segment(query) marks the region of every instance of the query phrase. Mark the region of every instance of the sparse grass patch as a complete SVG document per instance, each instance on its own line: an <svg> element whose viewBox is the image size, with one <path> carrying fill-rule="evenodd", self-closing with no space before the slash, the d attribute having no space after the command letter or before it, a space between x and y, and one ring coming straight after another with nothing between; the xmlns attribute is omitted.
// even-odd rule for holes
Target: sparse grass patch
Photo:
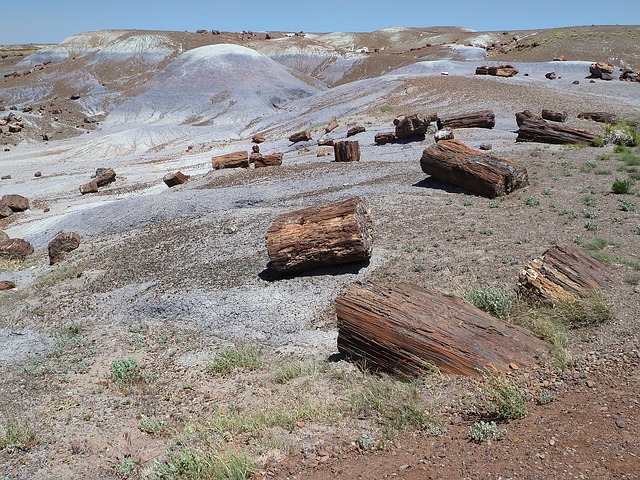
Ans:
<svg viewBox="0 0 640 480"><path fill-rule="evenodd" d="M48 289L66 280L79 277L82 273L82 266L78 264L63 264L58 266L51 272L39 278L36 283L36 287L43 290Z"/></svg>
<svg viewBox="0 0 640 480"><path fill-rule="evenodd" d="M283 364L277 369L274 375L274 380L280 384L285 384L294 379L304 376L313 376L319 373L326 372L328 368L327 362L311 361L306 362L296 361L290 361Z"/></svg>
<svg viewBox="0 0 640 480"><path fill-rule="evenodd" d="M262 353L260 348L254 345L245 345L243 346L226 348L220 351L212 361L208 363L206 368L209 373L213 373L225 376L230 374L236 370L258 370L262 365Z"/></svg>
<svg viewBox="0 0 640 480"><path fill-rule="evenodd" d="M489 208L496 208L500 207L503 201L501 198L493 198L495 199L491 199L488 204L489 206Z"/></svg>
<svg viewBox="0 0 640 480"><path fill-rule="evenodd" d="M167 427L167 422L165 421L154 418L145 417L141 419L138 423L138 429L143 432L154 435L158 435L165 431Z"/></svg>
<svg viewBox="0 0 640 480"><path fill-rule="evenodd" d="M585 250L593 252L595 251L599 251L603 249L608 246L613 246L618 247L620 244L620 242L614 239L598 237L594 237L594 238L587 242L582 244L582 246Z"/></svg>
<svg viewBox="0 0 640 480"><path fill-rule="evenodd" d="M16 259L10 259L0 258L0 272L10 272L18 270L23 267L24 262Z"/></svg>
<svg viewBox="0 0 640 480"><path fill-rule="evenodd" d="M629 194L634 183L633 179L626 179L624 180L616 178L613 183L611 189L612 193L617 194Z"/></svg>
<svg viewBox="0 0 640 480"><path fill-rule="evenodd" d="M599 228L598 227L596 223L591 221L587 221L584 226L584 228L588 231L595 231Z"/></svg>
<svg viewBox="0 0 640 480"><path fill-rule="evenodd" d="M37 440L34 429L25 421L10 419L0 425L0 451L5 450L10 453L14 452L16 450L28 451L38 443Z"/></svg>
<svg viewBox="0 0 640 480"><path fill-rule="evenodd" d="M507 421L523 418L527 415L527 412L525 400L518 387L509 379L504 374L497 372L493 373L489 372L485 372L481 384L481 390L483 399L485 403L486 414L489 418L501 421Z"/></svg>
<svg viewBox="0 0 640 480"><path fill-rule="evenodd" d="M539 199L535 197L526 197L523 201L525 205L530 206L539 206L541 203Z"/></svg>
<svg viewBox="0 0 640 480"><path fill-rule="evenodd" d="M587 296L582 298L578 297L557 302L553 309L552 313L557 320L572 328L598 325L610 321L613 317L610 307L606 302L602 294L597 291L593 291Z"/></svg>
<svg viewBox="0 0 640 480"><path fill-rule="evenodd" d="M201 479L224 480L245 480L251 478L257 470L254 462L244 455L233 452L222 454L218 452L201 453L193 449L186 449L179 453L169 452L166 460L162 462L156 461L152 468L150 478L154 480L197 480Z"/></svg>
<svg viewBox="0 0 640 480"><path fill-rule="evenodd" d="M479 288L465 290L462 295L464 299L476 307L486 312L499 318L504 319L508 316L509 312L513 305L512 297L508 292L503 289L489 286L484 286Z"/></svg>
<svg viewBox="0 0 640 480"><path fill-rule="evenodd" d="M636 270L640 270L640 262L605 252L600 251L592 253L593 257L606 263L617 265L625 265ZM640 229L640 227L637 228Z"/></svg>
<svg viewBox="0 0 640 480"><path fill-rule="evenodd" d="M583 197L583 204L588 207L595 207L597 203L597 202L596 198L592 195L587 195Z"/></svg>

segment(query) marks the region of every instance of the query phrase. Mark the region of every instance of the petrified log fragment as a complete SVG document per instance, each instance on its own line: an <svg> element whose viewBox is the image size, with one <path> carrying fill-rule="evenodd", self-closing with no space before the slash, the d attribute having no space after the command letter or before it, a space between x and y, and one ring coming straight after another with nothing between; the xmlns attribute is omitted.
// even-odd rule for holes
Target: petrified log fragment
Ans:
<svg viewBox="0 0 640 480"><path fill-rule="evenodd" d="M543 119L526 110L516 114L516 120L519 127L518 134L516 142L534 142L554 144L574 144L583 143L594 146L598 145L598 136L592 132L587 130L574 128L562 125L550 124Z"/></svg>
<svg viewBox="0 0 640 480"><path fill-rule="evenodd" d="M374 142L378 145L384 145L388 143L392 143L395 142L396 138L395 134L392 132L386 132L384 133L380 133L376 134L374 138Z"/></svg>
<svg viewBox="0 0 640 480"><path fill-rule="evenodd" d="M535 364L538 355L546 350L545 344L520 327L503 323L459 298L439 292L426 290L416 285L403 283L393 286L350 284L343 295L335 301L338 327L338 350L354 360L373 368L409 377L420 375L428 364L435 364L442 372L461 375L477 376L490 367L506 371L512 363L523 366Z"/></svg>
<svg viewBox="0 0 640 480"><path fill-rule="evenodd" d="M395 135L397 139L408 139L416 137L423 138L427 131L430 123L430 119L420 118L417 113L412 115L396 117L393 122L395 126Z"/></svg>
<svg viewBox="0 0 640 480"><path fill-rule="evenodd" d="M347 137L350 137L366 131L366 128L363 126L358 125L351 128L347 131Z"/></svg>
<svg viewBox="0 0 640 480"><path fill-rule="evenodd" d="M336 162L349 162L360 161L360 150L358 141L342 141L334 143L334 153Z"/></svg>
<svg viewBox="0 0 640 480"><path fill-rule="evenodd" d="M5 194L0 201L0 205L4 205L11 209L14 212L19 212L27 210L30 208L29 202L28 198L21 195L15 194Z"/></svg>
<svg viewBox="0 0 640 480"><path fill-rule="evenodd" d="M339 127L339 125L337 121L335 120L331 120L325 128L325 133L329 133Z"/></svg>
<svg viewBox="0 0 640 480"><path fill-rule="evenodd" d="M437 125L438 129L442 129L446 127L453 129L460 128L485 128L492 129L495 125L495 116L492 110L482 110L484 111L479 111L456 115L441 117L437 118Z"/></svg>
<svg viewBox="0 0 640 480"><path fill-rule="evenodd" d="M505 77L511 77L517 74L518 70L512 65L508 65L488 66L484 65L476 68L475 75L487 75Z"/></svg>
<svg viewBox="0 0 640 480"><path fill-rule="evenodd" d="M602 262L592 257L579 248L564 246L555 246L546 251L541 257L530 261L520 273L517 287L520 293L529 299L549 304L579 296L585 296L589 291L602 288L612 283L614 280L609 267Z"/></svg>
<svg viewBox="0 0 640 480"><path fill-rule="evenodd" d="M14 289L16 288L16 284L12 281L6 280L2 280L4 281L0 281L0 291L11 290L9 289Z"/></svg>
<svg viewBox="0 0 640 480"><path fill-rule="evenodd" d="M272 166L278 166L282 165L283 157L283 153L275 153L273 154L265 155L261 155L255 159L255 168L260 168Z"/></svg>
<svg viewBox="0 0 640 480"><path fill-rule="evenodd" d="M243 150L244 151L238 151L222 155L212 157L212 165L213 169L238 168L249 168L249 155L247 151Z"/></svg>
<svg viewBox="0 0 640 480"><path fill-rule="evenodd" d="M97 193L99 190L97 183L95 180L93 180L89 182L80 186L79 188L82 195L89 193Z"/></svg>
<svg viewBox="0 0 640 480"><path fill-rule="evenodd" d="M178 185L183 184L187 182L190 177L179 171L178 172L166 174L163 178L164 183L169 187L172 187Z"/></svg>
<svg viewBox="0 0 640 480"><path fill-rule="evenodd" d="M66 257L66 254L78 248L81 240L79 235L74 232L69 232L63 233L61 232L48 243L48 253L51 266L52 265L59 263Z"/></svg>
<svg viewBox="0 0 640 480"><path fill-rule="evenodd" d="M303 209L278 216L265 235L266 245L272 268L279 273L294 273L318 267L365 261L370 258L372 249L372 222L365 200L359 197L354 197L347 200Z"/></svg>
<svg viewBox="0 0 640 480"><path fill-rule="evenodd" d="M436 142L443 140L450 140L454 139L454 134L452 130L448 129L442 129L444 130L440 130L435 133L434 138Z"/></svg>
<svg viewBox="0 0 640 480"><path fill-rule="evenodd" d="M578 115L578 118L590 120L601 123L617 123L619 120L616 114L605 112L583 112Z"/></svg>
<svg viewBox="0 0 640 480"><path fill-rule="evenodd" d="M258 144L265 142L266 140L265 136L261 134L254 134L252 138L252 142Z"/></svg>
<svg viewBox="0 0 640 480"><path fill-rule="evenodd" d="M0 258L9 259L15 259L24 260L26 257L34 252L33 246L28 242L23 239L15 238L0 242Z"/></svg>
<svg viewBox="0 0 640 480"><path fill-rule="evenodd" d="M473 149L458 140L443 140L424 150L420 163L423 172L433 176L438 179L464 188L479 195L491 198L508 194L519 188L528 185L528 176L526 168L506 159L495 157Z"/></svg>
<svg viewBox="0 0 640 480"><path fill-rule="evenodd" d="M563 123L568 120L568 114L566 111L560 112L553 111L545 109L543 109L541 113L542 118L546 120Z"/></svg>
<svg viewBox="0 0 640 480"><path fill-rule="evenodd" d="M289 137L289 141L293 143L297 143L303 141L308 141L312 140L312 138L311 134L307 131L302 131L293 134Z"/></svg>
<svg viewBox="0 0 640 480"><path fill-rule="evenodd" d="M116 181L116 173L113 169L109 168L97 168L94 180L98 187L102 187Z"/></svg>
<svg viewBox="0 0 640 480"><path fill-rule="evenodd" d="M327 134L324 134L319 140L318 138L317 144L320 146L334 146L334 139Z"/></svg>

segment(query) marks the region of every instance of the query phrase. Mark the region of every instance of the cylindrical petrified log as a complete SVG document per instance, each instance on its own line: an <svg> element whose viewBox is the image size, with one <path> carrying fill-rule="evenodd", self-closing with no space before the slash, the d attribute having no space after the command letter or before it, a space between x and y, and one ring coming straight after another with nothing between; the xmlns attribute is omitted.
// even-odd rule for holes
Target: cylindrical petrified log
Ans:
<svg viewBox="0 0 640 480"><path fill-rule="evenodd" d="M302 141L308 141L312 140L312 135L307 131L301 131L293 134L289 137L289 141L293 143L296 143Z"/></svg>
<svg viewBox="0 0 640 480"><path fill-rule="evenodd" d="M391 132L385 132L381 133L377 133L374 138L374 142L378 145L384 145L388 143L392 143L396 141L396 138L395 133Z"/></svg>
<svg viewBox="0 0 640 480"><path fill-rule="evenodd" d="M556 246L549 249L540 257L529 262L520 273L518 283L518 292L527 299L548 304L554 304L560 301L573 298L577 295L583 297L590 291L601 289L612 283L614 279L609 267L602 262L592 257L579 248L564 246Z"/></svg>
<svg viewBox="0 0 640 480"><path fill-rule="evenodd" d="M222 155L212 157L212 165L213 169L236 168L249 168L249 155L247 151L243 150L244 151L238 151Z"/></svg>
<svg viewBox="0 0 640 480"><path fill-rule="evenodd" d="M358 141L343 141L339 142L334 142L334 157L336 162L349 162L360 161L360 149Z"/></svg>
<svg viewBox="0 0 640 480"><path fill-rule="evenodd" d="M459 141L455 140L442 140L424 150L420 163L423 172L443 181L460 186L476 194L491 198L508 194L519 188L528 185L528 176L526 168L506 159L502 159L471 148Z"/></svg>
<svg viewBox="0 0 640 480"><path fill-rule="evenodd" d="M427 365L435 365L444 373L474 376L481 375L484 370L491 368L507 371L511 363L524 366L536 363L538 354L546 350L545 344L523 329L500 321L471 305L460 298L435 291L429 291L412 284L402 284L391 286L370 284L364 285L350 284L343 295L335 301L338 327L338 350L354 360L365 364L367 368L373 368L405 376L417 376L424 372Z"/></svg>
<svg viewBox="0 0 640 480"><path fill-rule="evenodd" d="M366 202L360 197L354 197L346 200L325 205L311 207L278 216L265 235L266 245L272 269L280 273L294 273L319 267L366 261L370 258L372 249L372 222Z"/></svg>
<svg viewBox="0 0 640 480"><path fill-rule="evenodd" d="M260 168L272 166L278 166L282 165L283 157L283 153L275 153L267 155L261 155L255 158L255 168Z"/></svg>
<svg viewBox="0 0 640 480"><path fill-rule="evenodd" d="M460 128L485 128L492 129L495 125L495 116L493 111L489 110L485 110L479 111L456 115L444 116L437 118L437 125L438 129L442 129L446 127L453 129Z"/></svg>
<svg viewBox="0 0 640 480"><path fill-rule="evenodd" d="M546 120L551 121L562 123L566 122L568 119L568 114L566 111L560 112L553 111L545 109L543 109L541 113L542 118Z"/></svg>
<svg viewBox="0 0 640 480"><path fill-rule="evenodd" d="M359 125L352 127L347 131L347 137L350 137L366 131L366 127Z"/></svg>
<svg viewBox="0 0 640 480"><path fill-rule="evenodd" d="M179 171L178 172L166 174L163 178L164 183L169 187L172 187L178 185L183 184L187 182L190 177Z"/></svg>
<svg viewBox="0 0 640 480"><path fill-rule="evenodd" d="M587 130L574 128L567 126L550 123L526 110L525 111L516 113L516 121L519 127L518 134L516 142L535 142L553 144L574 144L583 143L594 146L599 144L597 135Z"/></svg>
<svg viewBox="0 0 640 480"><path fill-rule="evenodd" d="M616 123L620 120L616 114L607 112L583 112L578 115L578 118L590 120L601 123Z"/></svg>

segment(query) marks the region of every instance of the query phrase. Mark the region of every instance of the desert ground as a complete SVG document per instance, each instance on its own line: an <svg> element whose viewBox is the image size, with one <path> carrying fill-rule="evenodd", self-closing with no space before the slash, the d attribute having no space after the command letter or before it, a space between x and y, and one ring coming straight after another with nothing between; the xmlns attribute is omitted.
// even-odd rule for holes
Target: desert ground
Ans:
<svg viewBox="0 0 640 480"><path fill-rule="evenodd" d="M567 111L567 126L590 130L606 140L609 126L577 117L580 112L609 112L628 122L640 121L640 83L617 80L621 68L640 68L639 26L592 26L532 31L478 32L452 27L415 28L393 27L369 33L107 31L80 33L56 45L0 47L0 119L20 115L20 132L0 128L0 194L27 196L31 208L0 219L0 231L29 242L36 250L24 259L0 258L0 278L16 286L0 294L0 479L104 478L487 479L595 478L640 479L640 183L640 147L566 145L518 142L515 112ZM490 379L453 376L434 369L409 381L337 359L335 299L354 281L390 285L406 282L460 297L486 287L504 293L513 306L502 320L527 327L550 344L552 353L533 366L514 368L499 377L514 387L526 410L516 419L496 418L498 431L476 442L469 431L495 418L486 412ZM279 214L354 197L365 198L373 221L373 250L368 264L320 268L301 275L271 276L264 235ZM475 149L490 143L490 153L527 168L529 186L491 200L423 173L419 162L424 150L435 143L433 126L423 139L376 145L375 134L392 131L399 115L452 115L488 109L495 113L495 128L455 128L455 138ZM597 297L607 314L590 322L581 318L550 333L537 328L559 312L523 304L514 291L523 266L556 244L577 247L603 261L613 279ZM261 153L284 152L281 167L212 170L211 157L252 148L254 134L264 135ZM348 139L360 142L360 162L333 162L334 148L317 145L332 119L340 125L328 136L343 141L352 126L367 130ZM50 265L46 246L60 232L77 232L82 242L58 264ZM99 168L113 168L117 181L83 196L79 190ZM509 78L474 74L477 66L513 64L520 72ZM614 80L591 79L589 66L602 60L616 66ZM190 176L188 183L168 188L162 178L176 170ZM293 143L287 138L304 129L313 140ZM627 182L625 192L615 193L614 182Z"/></svg>

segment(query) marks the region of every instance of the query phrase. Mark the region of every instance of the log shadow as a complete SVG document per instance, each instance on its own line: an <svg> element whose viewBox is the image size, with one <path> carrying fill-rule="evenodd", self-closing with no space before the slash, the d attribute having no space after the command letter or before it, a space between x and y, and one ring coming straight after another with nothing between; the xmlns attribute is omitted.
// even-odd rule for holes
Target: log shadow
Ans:
<svg viewBox="0 0 640 480"><path fill-rule="evenodd" d="M448 193L456 193L474 196L478 196L470 191L456 185L439 180L432 176L430 176L412 185L415 187L436 189L445 191Z"/></svg>
<svg viewBox="0 0 640 480"><path fill-rule="evenodd" d="M336 276L348 274L358 274L361 269L369 266L370 260L354 262L330 266L318 267L299 272L281 273L274 270L270 261L264 270L258 274L259 278L268 282L274 282L280 280L290 279L298 277Z"/></svg>

